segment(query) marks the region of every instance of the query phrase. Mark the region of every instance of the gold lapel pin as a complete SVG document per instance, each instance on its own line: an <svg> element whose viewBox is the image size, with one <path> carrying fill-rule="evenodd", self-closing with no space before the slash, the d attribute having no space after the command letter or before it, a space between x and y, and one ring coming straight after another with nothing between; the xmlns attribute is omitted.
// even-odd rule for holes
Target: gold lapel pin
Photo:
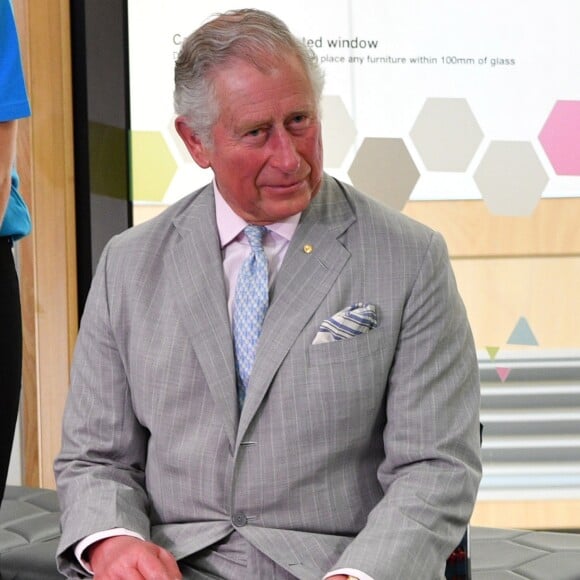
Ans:
<svg viewBox="0 0 580 580"><path fill-rule="evenodd" d="M311 254L313 251L313 246L309 244L305 244L303 247L303 249L304 253L309 254Z"/></svg>

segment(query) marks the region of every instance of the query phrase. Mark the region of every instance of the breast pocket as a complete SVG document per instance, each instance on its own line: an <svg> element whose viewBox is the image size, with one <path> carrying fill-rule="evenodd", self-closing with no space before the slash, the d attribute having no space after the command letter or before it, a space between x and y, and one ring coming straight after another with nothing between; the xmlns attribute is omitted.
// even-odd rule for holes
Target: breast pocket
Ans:
<svg viewBox="0 0 580 580"><path fill-rule="evenodd" d="M366 333L358 335L354 337L310 346L308 353L309 364L313 366L326 365L335 365L355 360L363 360L369 357L377 357L381 358L392 349L389 338L380 326Z"/></svg>
<svg viewBox="0 0 580 580"><path fill-rule="evenodd" d="M303 381L297 383L295 375L290 378L295 386L295 396L304 399L301 408L308 409L308 415L316 418L311 428L323 438L326 429L333 429L346 422L355 430L349 432L353 439L368 440L368 430L381 423L384 412L384 399L388 383L388 376L393 354L393 346L388 332L384 332L380 326L364 334L342 340L310 346L307 351L307 364L303 371ZM347 440L344 445L351 445ZM355 436L354 431L360 434Z"/></svg>

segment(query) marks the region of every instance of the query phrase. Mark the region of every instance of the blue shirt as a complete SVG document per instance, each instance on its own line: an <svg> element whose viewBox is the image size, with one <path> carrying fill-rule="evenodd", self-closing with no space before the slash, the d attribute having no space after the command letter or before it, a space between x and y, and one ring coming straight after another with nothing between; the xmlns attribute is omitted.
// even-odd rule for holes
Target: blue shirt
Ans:
<svg viewBox="0 0 580 580"><path fill-rule="evenodd" d="M0 122L13 120L29 116L30 109L22 67L19 44L12 6L10 0L0 0ZM29 233L31 228L29 212L18 190L19 179L15 170L13 168L11 191L7 209L0 228L0 236L7 236L17 239Z"/></svg>

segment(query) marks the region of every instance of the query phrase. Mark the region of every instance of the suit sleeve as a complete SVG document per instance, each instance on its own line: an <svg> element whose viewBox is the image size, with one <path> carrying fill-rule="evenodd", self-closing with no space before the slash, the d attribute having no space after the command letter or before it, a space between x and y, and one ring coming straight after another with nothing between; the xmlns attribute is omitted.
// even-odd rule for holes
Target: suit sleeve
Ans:
<svg viewBox="0 0 580 580"><path fill-rule="evenodd" d="M385 458L378 470L377 477L384 491L384 497L369 514L366 525L341 556L333 568L358 568L376 579L441 578L446 560L464 533L472 512L481 475L479 427L479 374L474 344L464 307L458 293L444 241L439 234L433 234L406 302L394 361L390 370L387 387L387 423L383 434Z"/></svg>
<svg viewBox="0 0 580 580"><path fill-rule="evenodd" d="M55 472L62 515L62 535L58 553L59 566L63 572L73 569L82 577L84 572L74 557L74 547L77 542L93 533L113 528L126 528L148 539L150 534L147 497L144 488L147 434L134 415L122 351L119 347L123 323L111 324L111 307L112 295L118 301L123 294L121 269L115 270L110 267L109 258L111 247L110 243L105 250L98 266L85 308L77 341L71 373L71 386L65 409L61 451L55 462Z"/></svg>

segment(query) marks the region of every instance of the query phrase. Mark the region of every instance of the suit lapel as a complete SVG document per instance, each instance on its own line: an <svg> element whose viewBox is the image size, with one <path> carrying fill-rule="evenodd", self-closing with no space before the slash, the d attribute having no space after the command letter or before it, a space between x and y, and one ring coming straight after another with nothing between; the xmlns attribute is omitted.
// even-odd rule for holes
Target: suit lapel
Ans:
<svg viewBox="0 0 580 580"><path fill-rule="evenodd" d="M233 448L238 417L234 361L230 324L228 316L220 246L215 217L215 204L212 187L208 186L193 200L189 209L174 220L174 225L180 237L167 261L168 272L176 282L176 306L204 374L218 410L223 413L226 434Z"/></svg>
<svg viewBox="0 0 580 580"><path fill-rule="evenodd" d="M265 319L245 402L240 419L238 435L238 445L260 405L277 371L291 347L331 288L350 257L350 253L338 239L356 219L341 189L333 180L327 179L322 189L304 214L293 238L278 276L272 300Z"/></svg>

